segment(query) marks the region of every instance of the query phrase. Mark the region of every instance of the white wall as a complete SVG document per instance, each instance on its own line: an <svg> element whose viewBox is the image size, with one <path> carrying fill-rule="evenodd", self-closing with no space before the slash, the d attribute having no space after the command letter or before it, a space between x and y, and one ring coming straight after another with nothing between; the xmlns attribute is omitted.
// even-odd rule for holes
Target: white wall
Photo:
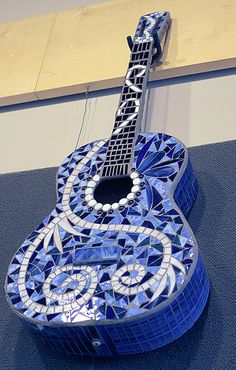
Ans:
<svg viewBox="0 0 236 370"><path fill-rule="evenodd" d="M83 6L87 6L92 4L105 2L107 0L0 0L0 23L8 22L29 17L43 15L52 12L56 12L78 7Z"/></svg>
<svg viewBox="0 0 236 370"><path fill-rule="evenodd" d="M12 172L54 166L58 166L65 156L73 150L79 134L79 145L100 138L108 137L111 131L118 102L119 94L117 90L101 92L90 94L87 104L87 109L83 126L82 119L86 102L83 96L68 97L49 101L26 104L2 109L0 116L0 156L1 160L0 173ZM147 115L144 121L148 131L155 131L164 132L177 137L188 146L193 146L227 140L236 139L236 106L235 102L236 88L236 70L224 72L199 76L188 77L153 83L151 85Z"/></svg>

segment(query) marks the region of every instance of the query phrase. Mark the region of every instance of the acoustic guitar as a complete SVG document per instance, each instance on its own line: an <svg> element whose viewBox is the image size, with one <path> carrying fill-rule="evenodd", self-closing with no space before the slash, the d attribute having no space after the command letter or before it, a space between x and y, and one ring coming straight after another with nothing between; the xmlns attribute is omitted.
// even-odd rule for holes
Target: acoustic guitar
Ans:
<svg viewBox="0 0 236 370"><path fill-rule="evenodd" d="M140 132L146 87L150 68L155 65L160 58L170 22L170 14L166 12L155 12L141 17L134 38L128 37L131 55L126 74L111 136L108 140L99 140L80 147L67 157L59 168L57 176L58 197L56 206L51 213L25 241L16 252L9 266L5 287L8 301L12 309L33 332L39 341L52 351L83 355L100 356L137 353L155 349L173 341L190 329L202 312L207 300L209 289L208 275L193 233L186 219L197 195L197 182L185 147L178 139L163 133Z"/></svg>

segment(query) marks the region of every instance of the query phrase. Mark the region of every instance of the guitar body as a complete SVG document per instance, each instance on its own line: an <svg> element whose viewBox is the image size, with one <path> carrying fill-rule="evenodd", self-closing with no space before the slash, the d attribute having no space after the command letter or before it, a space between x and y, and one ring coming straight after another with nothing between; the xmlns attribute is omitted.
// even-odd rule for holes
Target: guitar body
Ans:
<svg viewBox="0 0 236 370"><path fill-rule="evenodd" d="M6 293L12 309L34 332L40 341L52 351L99 356L136 353L158 348L178 338L192 326L202 312L208 296L209 286L208 276L192 231L185 218L193 205L197 192L197 183L184 145L176 139L165 134L149 133L142 133L137 136L133 157L133 167L130 176L113 179L100 179L98 173L104 163L108 141L97 141L79 148L65 159L58 171L58 201L53 211L26 240L16 253L9 267L6 283Z"/></svg>

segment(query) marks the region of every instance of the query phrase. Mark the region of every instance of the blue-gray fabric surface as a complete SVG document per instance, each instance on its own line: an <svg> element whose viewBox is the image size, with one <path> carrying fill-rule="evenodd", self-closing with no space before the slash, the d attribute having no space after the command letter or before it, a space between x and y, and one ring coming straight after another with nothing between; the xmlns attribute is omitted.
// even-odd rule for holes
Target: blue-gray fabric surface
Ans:
<svg viewBox="0 0 236 370"><path fill-rule="evenodd" d="M55 184L56 168L44 169L4 175L0 175L0 192L1 196L0 209L1 240L0 253L0 316L0 370L38 370L49 369L116 370L126 369L145 370L175 370L216 369L227 370L236 369L235 356L236 351L235 340L235 285L236 281L235 266L235 248L236 236L235 217L236 195L236 141L221 143L201 146L189 149L190 157L198 178L199 186L198 197L189 217L189 222L197 239L208 270L211 284L211 289L209 301L202 315L192 329L179 339L171 344L160 349L142 355L95 359L75 357L49 353L37 346L28 331L11 311L4 296L4 281L8 265L18 246L23 242L26 237L52 209L56 201Z"/></svg>

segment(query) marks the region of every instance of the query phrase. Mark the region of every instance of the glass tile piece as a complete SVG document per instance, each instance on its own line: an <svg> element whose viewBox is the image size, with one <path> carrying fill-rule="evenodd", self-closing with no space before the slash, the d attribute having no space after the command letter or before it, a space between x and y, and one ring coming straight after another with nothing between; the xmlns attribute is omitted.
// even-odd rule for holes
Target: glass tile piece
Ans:
<svg viewBox="0 0 236 370"><path fill-rule="evenodd" d="M64 338L70 337L78 351L94 354L89 332L83 324L88 321L90 325L99 321L99 326L91 326L99 338L107 338L105 323L109 323L109 335L112 340L98 350L105 354L118 353L132 353L132 345L141 352L147 347L151 349L173 340L173 335L178 336L191 324L190 311L195 318L200 313L197 303L200 298L203 306L208 289L205 269L190 230L181 214L186 216L191 208L197 193L197 185L191 164L185 157L185 150L177 140L167 135L148 133L142 133L137 137L133 167L141 175L144 186L140 188L140 195L136 196L133 202L115 210L111 214L89 209L83 197L88 182L97 172L105 159L107 143L96 150L90 159L84 160L98 146L99 142L86 145L78 149L64 160L58 171L58 203L52 212L27 239L17 251L9 267L6 283L6 291L11 304L23 319L37 331L46 336L49 347L65 348L70 354L70 347ZM172 304L171 311L168 304L171 292L176 292L184 286L185 294L181 293ZM174 203L170 197L171 189L180 170L182 175L174 193ZM118 322L125 319L122 325L122 336L113 322ZM183 323L176 328L176 319L181 316ZM65 194L69 194L68 200L65 207L63 201ZM158 309L161 304L163 308L162 318ZM89 350L83 349L83 341L88 346ZM46 234L50 236L45 249ZM62 249L58 248L58 238ZM193 288L198 293L193 295ZM170 321L173 325L170 331Z"/></svg>

